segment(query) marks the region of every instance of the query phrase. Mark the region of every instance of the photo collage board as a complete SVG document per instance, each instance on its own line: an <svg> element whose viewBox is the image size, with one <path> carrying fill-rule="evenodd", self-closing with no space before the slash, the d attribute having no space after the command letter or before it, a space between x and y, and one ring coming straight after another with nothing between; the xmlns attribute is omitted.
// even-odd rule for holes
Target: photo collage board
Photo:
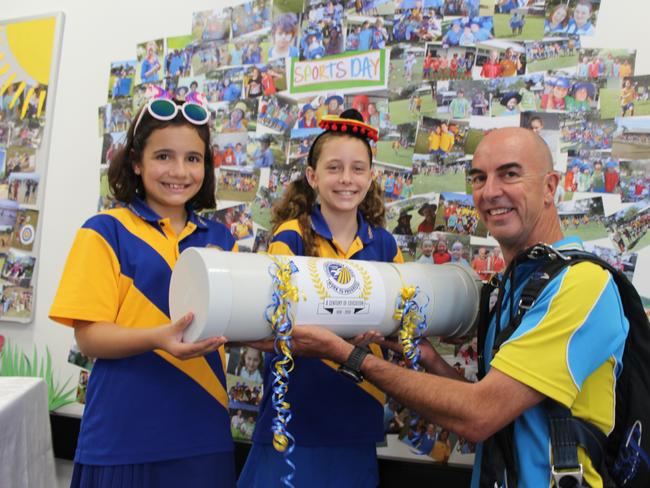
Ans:
<svg viewBox="0 0 650 488"><path fill-rule="evenodd" d="M53 92L62 26L62 15L57 14L0 22L0 121L0 321L26 324L32 322L35 299L35 277L39 251L40 217L43 204L44 177L47 165L49 136L52 116L47 112Z"/></svg>
<svg viewBox="0 0 650 488"><path fill-rule="evenodd" d="M533 129L547 142L562 178L557 197L561 226L566 235L580 236L593 251L633 277L638 250L650 243L646 231L650 222L650 76L634 76L635 50L610 48L582 48L581 38L595 34L600 0L261 0L222 9L195 12L188 36L146 40L136 46L134 59L110 63L106 105L99 108L99 126L102 139L100 210L114 206L107 183L106 168L124 141L129 122L145 102L165 90L180 100L200 102L210 110L218 206L204 214L228 226L243 252L265 252L270 238L270 209L290 183L303 175L310 144L319 133L318 122L324 115L338 115L346 108L357 108L367 123L379 128L379 141L373 145L373 175L384 193L387 213L386 228L392 232L407 261L438 264L456 261L474 269L483 280L506 267L500 250L487 231L474 206L466 175L475 149L484 134L498 127L519 126ZM400 440L411 454L439 463L472 464L475 445L419 418L390 398L385 405L385 428L389 439ZM230 348L227 366L233 437L250 440L262 393L262 354L245 348ZM469 380L476 381L476 338L432 341L443 357Z"/></svg>

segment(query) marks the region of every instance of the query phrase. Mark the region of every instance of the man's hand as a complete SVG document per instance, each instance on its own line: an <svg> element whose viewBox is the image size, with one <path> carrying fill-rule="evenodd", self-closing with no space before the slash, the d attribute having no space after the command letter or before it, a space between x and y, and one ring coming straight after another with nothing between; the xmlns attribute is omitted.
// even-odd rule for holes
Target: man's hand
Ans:
<svg viewBox="0 0 650 488"><path fill-rule="evenodd" d="M350 343L328 330L322 327L307 325L302 326L294 326L292 338L293 348L297 355L312 357L318 357L332 360L338 363L344 362L348 357L354 346Z"/></svg>
<svg viewBox="0 0 650 488"><path fill-rule="evenodd" d="M444 361L426 338L422 338L419 343L420 355L419 363L427 372L435 374L440 374L438 365L446 362ZM386 339L376 341L380 346L393 351L399 354L403 354L403 346L397 337L391 337Z"/></svg>
<svg viewBox="0 0 650 488"><path fill-rule="evenodd" d="M380 337L377 332L371 331L358 335L349 342L323 327L307 325L300 326L295 324L292 333L292 353L298 356L313 357L317 357L332 360L336 362L342 362L346 360L353 348L353 344L366 344ZM272 338L264 340L243 342L243 344L266 352L274 352L274 340Z"/></svg>

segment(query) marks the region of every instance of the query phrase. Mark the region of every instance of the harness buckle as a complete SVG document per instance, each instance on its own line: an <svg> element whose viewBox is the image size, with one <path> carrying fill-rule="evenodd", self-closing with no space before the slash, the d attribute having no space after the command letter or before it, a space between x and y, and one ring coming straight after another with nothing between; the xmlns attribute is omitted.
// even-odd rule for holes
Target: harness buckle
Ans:
<svg viewBox="0 0 650 488"><path fill-rule="evenodd" d="M518 305L518 309L526 311L528 311L532 306L535 302L535 299L534 299L530 297L522 297L520 300Z"/></svg>
<svg viewBox="0 0 650 488"><path fill-rule="evenodd" d="M551 471L555 484L556 488L568 488L581 487L583 482L583 477L584 473L583 466L580 462L577 468L561 469L557 470L553 464L551 467Z"/></svg>
<svg viewBox="0 0 650 488"><path fill-rule="evenodd" d="M561 259L568 262L571 258L563 255L561 252L544 243L539 243L530 248L527 253L527 257L530 259L538 259L544 257L546 257L552 260L557 259Z"/></svg>

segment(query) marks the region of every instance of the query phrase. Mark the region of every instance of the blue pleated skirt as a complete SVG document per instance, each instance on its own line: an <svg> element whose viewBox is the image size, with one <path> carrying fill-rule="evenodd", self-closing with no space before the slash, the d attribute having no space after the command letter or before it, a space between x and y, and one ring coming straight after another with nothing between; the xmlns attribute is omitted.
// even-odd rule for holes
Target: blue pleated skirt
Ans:
<svg viewBox="0 0 650 488"><path fill-rule="evenodd" d="M101 465L88 465L75 463L71 483L71 488L177 488L181 487L204 488L234 488L236 479L234 457L232 452L218 453L164 461L138 464L105 466Z"/></svg>

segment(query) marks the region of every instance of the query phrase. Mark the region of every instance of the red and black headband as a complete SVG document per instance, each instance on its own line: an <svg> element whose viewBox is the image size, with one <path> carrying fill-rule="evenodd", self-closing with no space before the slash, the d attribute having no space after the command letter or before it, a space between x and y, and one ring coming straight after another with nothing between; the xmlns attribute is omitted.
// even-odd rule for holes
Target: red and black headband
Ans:
<svg viewBox="0 0 650 488"><path fill-rule="evenodd" d="M347 109L339 116L334 116L328 115L323 117L318 124L324 131L315 138L309 150L308 161L309 165L315 167L315 162L312 161L315 146L318 140L324 135L330 133L336 133L358 138L364 142L368 148L369 153L372 153L369 140L376 142L378 141L378 130L372 126L364 122L361 113L355 109Z"/></svg>
<svg viewBox="0 0 650 488"><path fill-rule="evenodd" d="M318 126L326 131L342 133L353 136L372 140L376 142L378 141L378 130L372 126L363 122L363 120L359 114L360 121L355 118L343 117L350 114L346 113L353 110L348 110L340 116L332 116L328 115L323 117L319 122Z"/></svg>

